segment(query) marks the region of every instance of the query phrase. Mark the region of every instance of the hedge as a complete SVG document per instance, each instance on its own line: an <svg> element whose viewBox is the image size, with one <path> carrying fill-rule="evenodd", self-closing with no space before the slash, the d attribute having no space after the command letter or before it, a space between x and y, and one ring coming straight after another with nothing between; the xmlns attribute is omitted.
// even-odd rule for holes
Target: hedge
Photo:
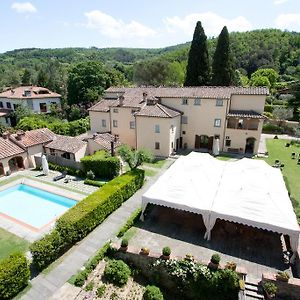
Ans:
<svg viewBox="0 0 300 300"><path fill-rule="evenodd" d="M40 271L56 259L75 243L83 238L95 228L104 221L106 217L114 211L126 200L135 193L138 189L142 187L144 180L144 170L137 169L126 173L114 179L106 184L100 189L91 194L69 210L57 220L55 230L41 239L33 243L30 248L32 253L33 263Z"/></svg>
<svg viewBox="0 0 300 300"><path fill-rule="evenodd" d="M28 262L24 254L20 253L15 253L4 259L0 261L0 299L10 299L16 295L25 287L26 287L30 278L30 271Z"/></svg>
<svg viewBox="0 0 300 300"><path fill-rule="evenodd" d="M128 219L127 221L122 227L119 231L117 235L117 237L122 237L125 233L126 232L138 221L141 215L143 209L139 208L135 210Z"/></svg>
<svg viewBox="0 0 300 300"><path fill-rule="evenodd" d="M105 183L106 185L106 182L94 180L88 179L87 178L84 182L84 184L91 185L91 186L102 187Z"/></svg>
<svg viewBox="0 0 300 300"><path fill-rule="evenodd" d="M82 170L77 169L70 167L63 166L49 162L48 165L49 165L49 169L56 171L62 172L66 171L68 175L81 177L85 177L86 175L84 171Z"/></svg>
<svg viewBox="0 0 300 300"><path fill-rule="evenodd" d="M96 177L101 178L111 179L119 175L120 169L120 162L118 158L116 157L111 157L106 151L102 150L101 150L92 155L83 157L81 160L81 162L86 173L87 172L91 170L94 173Z"/></svg>
<svg viewBox="0 0 300 300"><path fill-rule="evenodd" d="M267 123L263 125L262 131L265 133L273 133L280 134L284 132L284 129L278 125L269 123Z"/></svg>

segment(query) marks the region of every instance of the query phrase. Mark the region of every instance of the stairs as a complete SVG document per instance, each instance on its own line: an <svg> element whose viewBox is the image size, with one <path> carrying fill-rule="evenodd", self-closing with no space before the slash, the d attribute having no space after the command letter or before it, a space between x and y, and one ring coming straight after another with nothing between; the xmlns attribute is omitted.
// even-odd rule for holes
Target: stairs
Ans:
<svg viewBox="0 0 300 300"><path fill-rule="evenodd" d="M255 299L262 300L264 299L263 292L262 288L257 283L253 283L245 281L245 300L253 300Z"/></svg>

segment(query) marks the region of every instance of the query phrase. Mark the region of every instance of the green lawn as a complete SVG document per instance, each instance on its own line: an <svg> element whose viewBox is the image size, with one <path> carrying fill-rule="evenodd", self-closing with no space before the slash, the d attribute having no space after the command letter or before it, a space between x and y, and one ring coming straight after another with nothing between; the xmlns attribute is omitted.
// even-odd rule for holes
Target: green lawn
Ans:
<svg viewBox="0 0 300 300"><path fill-rule="evenodd" d="M269 153L269 157L265 161L272 166L277 158L284 166L282 173L286 182L287 187L290 192L290 196L292 200L295 212L298 218L300 224L300 180L299 182L300 176L300 165L296 164L298 159L291 159L291 153L294 152L298 155L300 152L300 148L295 145L291 145L289 148L285 146L288 140L273 139L269 139L265 142L267 142L267 149Z"/></svg>
<svg viewBox="0 0 300 300"><path fill-rule="evenodd" d="M10 233L5 230L0 228L0 259L7 257L8 255L12 253L12 252L19 251L23 252L27 250L29 246L29 242L16 236L16 235Z"/></svg>
<svg viewBox="0 0 300 300"><path fill-rule="evenodd" d="M220 156L216 156L216 159L226 161L232 159L233 157L221 155Z"/></svg>
<svg viewBox="0 0 300 300"><path fill-rule="evenodd" d="M165 164L166 160L167 159L154 159L152 163L143 163L143 165L155 168L160 168Z"/></svg>

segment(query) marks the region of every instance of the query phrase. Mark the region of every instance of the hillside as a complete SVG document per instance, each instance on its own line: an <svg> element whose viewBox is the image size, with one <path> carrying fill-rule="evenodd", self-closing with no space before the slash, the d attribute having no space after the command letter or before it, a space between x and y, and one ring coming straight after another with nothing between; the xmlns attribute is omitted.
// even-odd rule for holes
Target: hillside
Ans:
<svg viewBox="0 0 300 300"><path fill-rule="evenodd" d="M36 82L39 70L45 71L52 80L58 83L51 88L57 89L66 86L66 79L69 66L75 63L85 61L92 60L101 61L109 67L114 67L118 70L124 73L129 81L133 81L133 65L139 61L150 61L157 58L162 58L166 61L171 62L180 62L183 73L189 49L190 43L177 45L159 49L117 48L72 48L50 49L35 49L37 48L15 50L0 54L0 87L20 84L21 78L25 68L29 70L31 74L32 81ZM230 33L231 44L236 69L241 69L241 72L248 76L259 68L271 67L277 70L282 75L282 79L287 81L291 80L300 74L300 33L284 31L273 29L265 29L240 33L236 32ZM212 38L208 40L210 58L214 51L216 43L216 39Z"/></svg>

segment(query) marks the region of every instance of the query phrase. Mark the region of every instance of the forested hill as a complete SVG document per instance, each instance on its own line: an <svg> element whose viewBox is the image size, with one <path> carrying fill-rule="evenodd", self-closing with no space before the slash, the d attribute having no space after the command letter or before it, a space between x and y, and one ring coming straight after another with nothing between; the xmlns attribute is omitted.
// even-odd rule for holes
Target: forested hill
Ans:
<svg viewBox="0 0 300 300"><path fill-rule="evenodd" d="M84 61L93 60L100 61L109 67L114 67L123 73L129 81L134 80L134 72L137 62L144 61L150 62L158 58L170 63L178 63L172 68L182 75L176 77L174 82L180 84L180 81L184 75L188 51L191 43L187 43L159 49L112 48L106 48L100 49L95 47L89 48L34 49L23 49L6 52L0 55L0 87L19 84L25 69L29 70L34 84L38 74L41 70L45 71L51 79L57 81L59 86L65 86L65 82L69 66L75 63ZM236 69L249 76L259 68L273 68L283 75L283 80L291 80L300 74L300 33L276 30L274 29L265 29L239 33L236 32L230 33L231 47ZM208 40L210 58L215 49L216 41L215 37Z"/></svg>

